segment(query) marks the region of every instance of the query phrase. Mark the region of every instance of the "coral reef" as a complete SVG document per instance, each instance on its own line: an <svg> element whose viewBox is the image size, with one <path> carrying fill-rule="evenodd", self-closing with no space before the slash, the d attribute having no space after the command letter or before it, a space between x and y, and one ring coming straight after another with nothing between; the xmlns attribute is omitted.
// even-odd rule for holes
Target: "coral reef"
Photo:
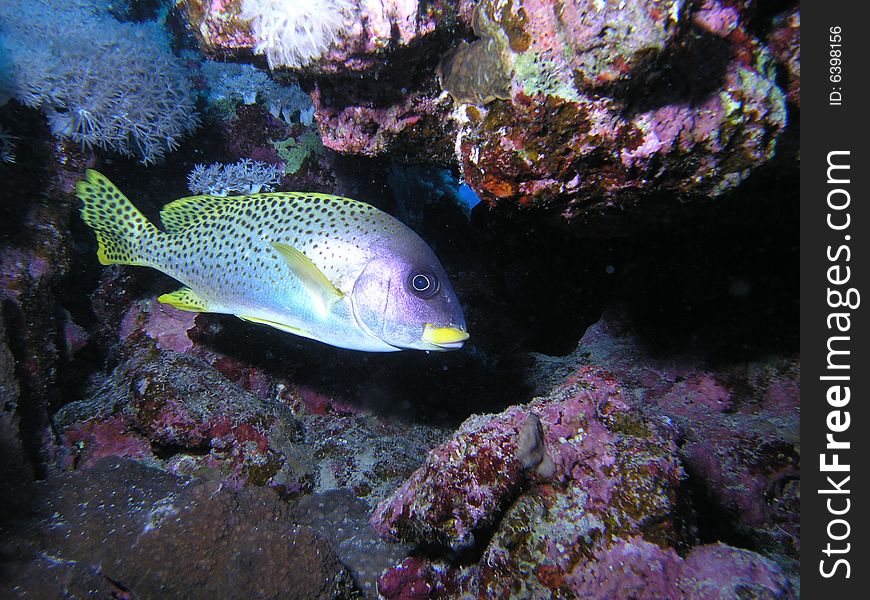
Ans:
<svg viewBox="0 0 870 600"><path fill-rule="evenodd" d="M242 0L240 18L250 21L255 42L255 54L265 54L270 68L304 66L318 59L338 40L345 35L345 31L352 22L351 13L353 4L345 0L313 0L303 3L292 0Z"/></svg>
<svg viewBox="0 0 870 600"><path fill-rule="evenodd" d="M77 0L48 15L56 0L18 0L0 10L0 174L0 503L0 593L35 595L259 597L794 598L799 593L800 499L797 218L801 12L796 4L710 0L610 1L502 0L224 0L130 3ZM93 235L77 216L73 185L89 167L109 173L149 218L180 195L292 190L340 194L375 204L410 226L442 257L473 336L461 353L377 356L345 351L222 315L183 312L155 300L172 283L151 270L97 264ZM125 95L143 109L101 101L113 86L128 87L127 79L142 84ZM205 124L168 160L161 160L182 138L199 109ZM139 125L93 120L85 101ZM54 22L72 14L81 16L61 41ZM162 110L174 124L152 118Z"/></svg>
<svg viewBox="0 0 870 600"><path fill-rule="evenodd" d="M377 580L382 571L401 561L411 549L411 545L399 544L384 544L368 525L370 506L358 499L354 493L346 489L337 489L329 491L316 493L303 497L293 511L293 516L302 525L307 525L331 543L341 563L347 567L359 589L368 597L377 598Z"/></svg>
<svg viewBox="0 0 870 600"><path fill-rule="evenodd" d="M711 502L721 518L709 521L717 537L736 540L752 539L755 547L797 558L799 551L799 417L800 367L796 359L786 356L739 363L726 368L711 369L690 354L664 361L643 348L622 311L612 310L588 330L581 343L583 360L605 365L620 378L635 383L637 401L645 413L658 419L669 419L679 430L680 456L690 474L696 500L705 504L701 509L709 511Z"/></svg>
<svg viewBox="0 0 870 600"><path fill-rule="evenodd" d="M473 416L464 423L451 441L431 451L426 463L398 491L379 505L372 517L373 528L390 539L438 542L458 551L476 543L476 534L495 529L481 560L477 576L481 590L487 589L497 598L515 586L530 586L521 596L539 595L554 581L564 579L583 556L605 554L614 542L642 534L661 544L674 544L680 536L675 519L675 499L682 475L672 431L637 414L623 398L625 393L608 372L586 367L577 374L575 380L526 405L513 407L498 415ZM543 473L526 467L541 465L541 459L529 463L521 449L521 432L530 415L539 420L545 435L537 442L552 462Z"/></svg>
<svg viewBox="0 0 870 600"><path fill-rule="evenodd" d="M505 32L520 31L513 58L513 89L510 102L493 102L484 107L458 106L455 113L461 124L455 148L467 180L490 205L542 206L568 220L616 204L630 207L642 198L666 194L677 197L716 196L733 188L774 155L776 142L787 122L785 96L776 84L769 51L739 28L715 33L729 36L726 41L710 33L700 33L698 24L684 26L678 4L632 3L632 11L596 11L593 2L576 3L556 15L551 2L523 3L522 19L515 6L495 13L496 21ZM710 74L707 82L676 84L661 77L687 79L682 74L702 68ZM632 43L624 43L625 31L631 31ZM599 32L609 32L601 44ZM483 2L480 11L494 3Z"/></svg>
<svg viewBox="0 0 870 600"><path fill-rule="evenodd" d="M400 72L390 60L371 62L373 30L365 43L355 37L355 30L303 72L315 77L314 104L326 146L341 153L375 156L390 153L418 160L458 164L471 188L491 206L505 209L537 207L558 220L585 220L614 207L654 219L673 210L675 202L722 196L775 156L777 143L788 123L787 95L777 84L777 65L788 72L788 102L799 108L798 9L775 18L768 40L756 39L747 24L756 16L757 4L733 5L712 0L701 2L635 2L626 7L590 1L564 4L541 0L520 3L485 0L479 3L449 3L412 26L399 19L394 22L403 47L406 39L431 38L432 44L419 42L387 54L402 54ZM473 30L477 40L444 42L448 34L440 24L449 20ZM361 22L377 23L378 2L360 4ZM382 77L392 78L404 93L393 97L378 84ZM359 79L327 78L325 73L361 72ZM356 51L351 57L341 49L346 46ZM442 85L453 100L438 92Z"/></svg>
<svg viewBox="0 0 870 600"><path fill-rule="evenodd" d="M800 104L800 9L796 7L776 17L773 22L773 28L768 37L768 44L773 55L785 71L788 80L787 97L789 102L799 108Z"/></svg>
<svg viewBox="0 0 870 600"><path fill-rule="evenodd" d="M278 155L284 163L284 167L283 171L285 175L294 175L299 172L306 160L309 156L322 154L323 146L321 137L317 131L313 130L309 130L296 137L288 137L287 139L271 143Z"/></svg>
<svg viewBox="0 0 870 600"><path fill-rule="evenodd" d="M473 30L480 39L470 44L463 41L458 46L443 57L439 67L439 78L445 90L449 91L457 103L486 104L497 99L510 100L512 60L509 51L509 43L507 35L503 30L494 25L486 10L478 9L474 11Z"/></svg>
<svg viewBox="0 0 870 600"><path fill-rule="evenodd" d="M39 158L44 171L34 169L30 160L9 165L30 175L22 180L13 176L12 170L4 174L6 196L0 202L3 229L0 246L0 318L4 321L5 343L14 358L7 373L10 379L4 381L5 401L2 410L6 426L12 427L19 442L12 445L14 456L20 458L18 451L23 449L25 462L13 470L32 470L36 476L43 475L51 462L52 448L51 415L76 389L81 376L68 344L82 342L70 328L69 311L78 303L77 299L65 293L62 284L72 272L75 243L69 228L73 212L71 182L88 164L75 152L68 152L62 144L46 150ZM52 136L38 113L10 106L18 125L41 130L46 138ZM20 149L29 160L33 154L33 141L22 136Z"/></svg>
<svg viewBox="0 0 870 600"><path fill-rule="evenodd" d="M13 163L15 161L14 138L0 126L0 162Z"/></svg>
<svg viewBox="0 0 870 600"><path fill-rule="evenodd" d="M60 444L57 461L62 468L87 468L106 456L128 457L177 473L216 479L231 485L265 485L291 492L346 489L373 506L415 469L427 449L443 439L442 429L419 424L396 426L341 400L212 350L207 342L212 336L201 323L201 316L150 300L134 302L123 315L115 314L117 325L110 347L117 349L117 365L109 375L96 382L88 398L66 404L52 418ZM107 277L102 285L112 291L119 282ZM109 292L96 295L95 304L115 295Z"/></svg>
<svg viewBox="0 0 870 600"><path fill-rule="evenodd" d="M200 71L205 78L209 90L208 97L211 104L230 101L249 105L259 101L276 117L280 115L287 123L300 122L305 125L312 125L313 107L309 96L301 88L295 78L289 78L283 84L270 77L268 73L249 64L228 63L209 60L204 60L200 66Z"/></svg>
<svg viewBox="0 0 870 600"><path fill-rule="evenodd" d="M742 365L710 373L692 359L660 361L644 353L616 310L589 330L581 341L577 354L558 360L542 357L539 371L551 375L539 384L550 391L525 405L511 407L499 414L469 417L450 441L432 450L423 466L373 512L371 525L386 539L438 544L454 553L475 546L483 552L473 566L459 567L437 560L419 559L396 566L381 577L379 591L386 597L410 597L419 592L456 594L458 590L487 597L521 596L644 597L730 598L741 588L761 597L796 597L797 589L789 574L797 556L798 494L794 486L798 468L797 435L798 374L784 361ZM711 541L730 538L736 545L751 540L753 551ZM718 510L721 522L707 520Z"/></svg>
<svg viewBox="0 0 870 600"><path fill-rule="evenodd" d="M449 113L449 101L446 97L432 98L426 95L410 93L398 103L387 106L365 105L335 106L328 102L322 89L318 86L312 93L316 117L323 133L323 145L339 153L375 156L397 150L399 146L411 148L417 145L416 153L431 151L436 156L441 153L436 143L434 147L429 137L434 130L440 132L444 127L442 123Z"/></svg>
<svg viewBox="0 0 870 600"><path fill-rule="evenodd" d="M182 4L190 27L206 53L217 56L254 50L266 54L271 68L287 67L320 73L360 72L382 67L385 54L411 45L430 35L454 13L450 3L420 3L416 0L363 0L356 2L341 0L318 0L306 4L285 0L223 0L219 2L200 0L183 0Z"/></svg>

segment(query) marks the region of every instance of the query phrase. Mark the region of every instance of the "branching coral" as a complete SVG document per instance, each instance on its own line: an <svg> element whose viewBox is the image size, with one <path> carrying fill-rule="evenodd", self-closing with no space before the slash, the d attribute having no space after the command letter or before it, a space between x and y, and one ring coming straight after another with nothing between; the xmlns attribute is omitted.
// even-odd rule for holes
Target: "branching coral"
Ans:
<svg viewBox="0 0 870 600"><path fill-rule="evenodd" d="M313 118L313 107L310 96L300 87L294 76L289 81L283 84L273 79L265 72L247 64L228 63L207 60L202 63L201 69L210 90L209 102L217 102L223 100L237 101L250 105L258 101L267 107L270 113L276 117L281 116L287 123L300 122L309 126Z"/></svg>
<svg viewBox="0 0 870 600"><path fill-rule="evenodd" d="M235 163L226 165L217 163L207 167L198 163L188 176L188 186L192 193L226 196L235 191L245 194L255 194L261 191L272 191L274 185L280 182L282 174L281 170L274 166L248 159L243 159Z"/></svg>

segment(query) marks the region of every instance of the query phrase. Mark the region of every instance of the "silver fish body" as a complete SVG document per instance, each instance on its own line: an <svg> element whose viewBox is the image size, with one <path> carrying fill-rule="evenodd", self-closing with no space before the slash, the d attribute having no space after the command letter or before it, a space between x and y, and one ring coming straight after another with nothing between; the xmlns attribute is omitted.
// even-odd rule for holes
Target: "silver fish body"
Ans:
<svg viewBox="0 0 870 600"><path fill-rule="evenodd" d="M100 262L149 266L172 276L187 286L159 299L182 309L230 314L339 347L372 352L396 351L402 349L443 350L461 347L468 335L462 309L444 270L428 245L407 226L369 204L332 195L299 193L273 193L231 197L197 196L176 200L161 210L162 232L152 225L103 175L88 170L87 180L78 183L76 192L83 201L82 218L97 232Z"/></svg>

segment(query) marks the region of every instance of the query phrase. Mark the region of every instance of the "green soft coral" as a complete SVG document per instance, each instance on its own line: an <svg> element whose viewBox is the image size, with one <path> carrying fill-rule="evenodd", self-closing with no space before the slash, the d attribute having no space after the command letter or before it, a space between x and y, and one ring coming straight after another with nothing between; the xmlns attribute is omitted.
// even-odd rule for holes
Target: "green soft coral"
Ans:
<svg viewBox="0 0 870 600"><path fill-rule="evenodd" d="M322 138L316 129L309 129L299 137L295 138L291 137L282 141L272 142L273 146L284 163L284 175L292 175L298 172L307 157L313 154L322 154L323 150Z"/></svg>

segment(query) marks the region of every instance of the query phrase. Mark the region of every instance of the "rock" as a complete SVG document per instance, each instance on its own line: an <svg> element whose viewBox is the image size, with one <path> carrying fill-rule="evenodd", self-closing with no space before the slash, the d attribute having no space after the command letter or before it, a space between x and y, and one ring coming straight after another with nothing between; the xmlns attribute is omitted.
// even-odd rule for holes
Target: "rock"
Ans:
<svg viewBox="0 0 870 600"><path fill-rule="evenodd" d="M324 598L347 597L353 585L328 543L317 537L310 528L294 524L287 506L271 489L234 490L215 482L183 479L127 460L107 459L96 463L93 468L50 477L47 481L3 489L4 503L13 496L31 499L19 520L5 521L2 551L5 573L3 595L13 596L25 594L35 597L82 597L95 594L107 597L264 598Z"/></svg>
<svg viewBox="0 0 870 600"><path fill-rule="evenodd" d="M80 351L86 341L79 336L82 331L69 328L68 311L77 300L68 292L79 283L70 277L75 252L72 234L68 228L74 209L71 179L89 165L80 148L71 149L60 143L50 146L38 141L49 135L40 114L10 103L5 114L28 134L18 139L18 162L5 175L0 224L0 298L4 333L3 344L10 350L9 359L14 366L14 386L6 389L6 393L14 393L14 402L0 408L7 425L16 431L14 446L22 448L30 466L24 469L42 477L51 466L55 449L51 425L51 413L77 385L79 374L69 342ZM12 380L6 380L6 386L12 386Z"/></svg>
<svg viewBox="0 0 870 600"><path fill-rule="evenodd" d="M206 54L218 56L222 53L243 50L252 50L256 43L248 24L241 16L241 10L242 0L224 0L217 3L205 0L184 0L180 3L187 21L189 30L195 35L202 49Z"/></svg>
<svg viewBox="0 0 870 600"><path fill-rule="evenodd" d="M20 393L20 389L15 368L15 359L7 344L7 339L4 320L0 315L0 482L25 481L33 479L33 472L20 436L20 420L16 413Z"/></svg>
<svg viewBox="0 0 870 600"><path fill-rule="evenodd" d="M372 507L384 498L417 468L424 457L427 449L443 441L445 433L442 429L422 424L396 423L389 419L375 417L356 408L351 412L309 413L300 415L299 420L305 435L305 443L298 446L298 450L315 463L316 475L313 491L322 492L349 490L359 499ZM304 388L301 393L309 399L315 395Z"/></svg>
<svg viewBox="0 0 870 600"><path fill-rule="evenodd" d="M309 526L321 537L329 541L342 563L349 571L359 589L369 598L377 598L377 579L383 571L401 561L412 549L408 544L385 544L368 525L370 507L347 489L336 489L325 492L317 492L303 497L294 509L293 516L300 524Z"/></svg>
<svg viewBox="0 0 870 600"><path fill-rule="evenodd" d="M595 325L589 328L579 344L577 354L564 360L566 372L588 362L604 366L631 389L636 402L648 417L673 423L676 428L680 459L688 472L692 501L703 505L697 509L706 514L702 527L708 530L705 536L736 542L751 538L755 548L797 559L799 555L799 476L800 468L799 435L800 367L796 356L776 355L753 361L739 361L710 368L699 353L710 349L686 346L681 354L660 356L648 349L624 312L613 308ZM551 373L555 366L548 361L547 366Z"/></svg>
<svg viewBox="0 0 870 600"><path fill-rule="evenodd" d="M670 431L653 422L644 420L622 399L622 391L609 373L591 368L583 370L574 381L524 406L512 407L498 415L474 416L465 421L451 441L431 451L426 462L399 490L379 505L372 517L372 526L387 539L440 543L457 550L475 545L475 534L496 524L508 506L532 480L540 482L518 499L509 510L518 514L535 514L539 511L556 521L576 524L579 536L629 536L643 530L656 539L675 539L676 533L671 515L681 473ZM550 478L524 468L524 453L520 453L520 433L530 414L535 414L543 427L546 447L554 465ZM540 508L516 508L529 501Z"/></svg>
<svg viewBox="0 0 870 600"><path fill-rule="evenodd" d="M479 10L492 12L494 25L524 41L513 44L512 90L509 101L495 101L483 106L460 105L456 109L460 124L456 148L466 179L489 205L540 207L569 220L614 206L632 207L641 199L666 194L670 197L717 196L739 184L755 168L774 156L776 142L786 123L785 94L777 87L770 52L739 28L726 41L701 29L697 23L685 24L687 9L680 3L633 3L634 10L599 11L591 0L558 11L551 1L524 3L522 14L513 4L499 11L494 3L484 2ZM634 41L627 45L622 38L629 30Z"/></svg>
<svg viewBox="0 0 870 600"><path fill-rule="evenodd" d="M307 473L293 471L284 456L298 437L295 420L288 406L271 399L260 398L232 383L203 360L170 350L157 350L152 343L140 342L140 347L134 350L92 394L90 398L65 405L54 418L55 426L64 449L63 465L67 468L91 467L104 456L118 456L135 458L175 473L205 476L235 485L278 485L297 492L309 485Z"/></svg>
<svg viewBox="0 0 870 600"><path fill-rule="evenodd" d="M723 544L710 544L694 548L686 558L682 568L679 586L685 597L701 599L708 598L724 600L742 595L759 598L798 598L798 587L785 578L779 568L771 561L755 553L727 546Z"/></svg>
<svg viewBox="0 0 870 600"><path fill-rule="evenodd" d="M788 83L787 92L788 101L800 109L800 12L799 7L795 7L775 17L773 23L773 30L769 33L767 43L778 63L785 71Z"/></svg>
<svg viewBox="0 0 870 600"><path fill-rule="evenodd" d="M371 524L383 538L436 546L427 556L413 556L381 575L378 591L386 598L426 597L439 594L490 597L679 598L732 597L745 589L760 598L797 598L798 516L798 370L788 356L711 368L688 345L680 356L651 354L624 313L613 309L585 334L574 354L560 359L539 356L536 370L548 375L536 383L543 393L528 404L510 407L500 414L474 416L465 421L451 440L431 451L424 465L372 513ZM553 462L552 470L536 471L542 460L528 449L541 445ZM535 424L541 428L543 443L534 442Z"/></svg>
<svg viewBox="0 0 870 600"><path fill-rule="evenodd" d="M233 333L221 329L217 317L180 311L151 299L133 300L128 289L132 282L108 273L93 300L98 313L116 324L102 326L109 347L115 368L93 386L87 398L64 405L53 419L63 449L57 461L64 469L88 468L105 456L127 457L180 474L197 475L231 484L277 487L289 493L348 489L373 506L411 473L428 448L444 439L444 430L434 426L394 423L374 417L346 397L294 382L294 368L277 376L268 359L260 353L258 367L233 354ZM107 306L120 300L128 302L126 311ZM338 366L322 365L327 371Z"/></svg>
<svg viewBox="0 0 870 600"><path fill-rule="evenodd" d="M439 164L451 161L452 148L448 140L456 130L455 123L449 119L451 104L449 98L411 91L402 99L394 102L376 101L348 105L342 102L331 84L323 81L311 93L325 146L339 153L372 156L407 152L409 156L424 157Z"/></svg>
<svg viewBox="0 0 870 600"><path fill-rule="evenodd" d="M797 13L779 16L767 41L755 38L747 25L759 16L757 2L739 7L713 0L690 2L680 0L632 2L627 7L587 0L565 4L554 0L459 2L436 3L415 14L417 1L400 2L369 1L358 3L362 21L342 25L334 43L317 60L295 67L311 77L316 115L325 146L340 153L373 156L391 154L405 161L459 165L466 181L489 206L509 210L534 207L556 222L592 219L604 211L628 211L652 220L668 218L690 200L697 202L729 192L776 155L777 143L788 123L787 95L777 84L777 62L789 72L791 105L799 107L799 55L795 45ZM187 10L196 31L196 15L212 9ZM220 40L205 41L204 48L220 47Z"/></svg>

